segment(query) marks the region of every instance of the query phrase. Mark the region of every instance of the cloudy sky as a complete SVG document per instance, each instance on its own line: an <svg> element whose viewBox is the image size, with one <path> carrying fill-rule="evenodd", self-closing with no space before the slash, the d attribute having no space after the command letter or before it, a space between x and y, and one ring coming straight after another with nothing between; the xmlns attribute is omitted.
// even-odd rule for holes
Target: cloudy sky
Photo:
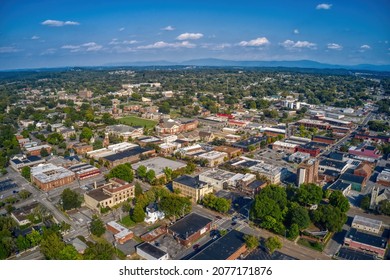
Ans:
<svg viewBox="0 0 390 280"><path fill-rule="evenodd" d="M364 63L375 64L390 64L390 0L338 0L324 2L312 0L255 0L225 1L214 0L181 1L78 0L2 0L0 4L0 69L100 65L111 63L166 60L176 62L200 58L215 58L237 60L293 60L308 59L326 63L351 65Z"/></svg>

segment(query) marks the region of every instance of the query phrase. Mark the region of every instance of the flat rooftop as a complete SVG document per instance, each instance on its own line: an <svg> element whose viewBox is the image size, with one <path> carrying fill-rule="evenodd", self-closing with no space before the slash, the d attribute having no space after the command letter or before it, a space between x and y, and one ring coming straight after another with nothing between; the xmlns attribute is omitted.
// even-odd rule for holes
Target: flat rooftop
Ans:
<svg viewBox="0 0 390 280"><path fill-rule="evenodd" d="M227 153L223 152L215 151L209 151L211 152L204 153L198 156L199 157L207 160L211 160L227 157Z"/></svg>
<svg viewBox="0 0 390 280"><path fill-rule="evenodd" d="M104 192L102 188L97 188L99 189L94 189L86 193L85 195L87 195L91 197L97 201L103 201L107 199L111 198L111 196L105 193Z"/></svg>
<svg viewBox="0 0 390 280"><path fill-rule="evenodd" d="M364 244L383 249L386 249L387 244L387 240L384 238L380 236L370 234L359 231L355 228L351 228L347 234L346 237L356 242Z"/></svg>
<svg viewBox="0 0 390 280"><path fill-rule="evenodd" d="M162 250L159 248L149 243L145 242L137 246L137 250L141 250L157 259L158 259L162 257L167 254L167 253Z"/></svg>
<svg viewBox="0 0 390 280"><path fill-rule="evenodd" d="M197 177L193 177L186 175L184 175L174 179L174 182L176 182L195 189L200 189L204 187L207 183L200 181L198 175Z"/></svg>
<svg viewBox="0 0 390 280"><path fill-rule="evenodd" d="M183 240L185 240L208 225L208 224L212 222L212 220L210 219L195 213L191 213L180 220L179 219L176 223L169 227L169 230L173 232L175 236Z"/></svg>
<svg viewBox="0 0 390 280"><path fill-rule="evenodd" d="M221 181L225 181L230 179L236 175L236 173L231 172L219 169L211 169L209 170L204 172L200 174L200 178L204 177L211 178L215 180Z"/></svg>
<svg viewBox="0 0 390 280"><path fill-rule="evenodd" d="M245 244L244 236L246 236L242 232L235 230L231 230L231 231L219 239L212 243L207 247L190 259L193 260L225 260L227 259L238 250Z"/></svg>
<svg viewBox="0 0 390 280"><path fill-rule="evenodd" d="M62 167L53 165L54 164L48 163L50 164L41 164L37 166L31 168L31 175L38 180L43 183L46 183L65 178L70 176L74 176L76 174L75 173Z"/></svg>
<svg viewBox="0 0 390 280"><path fill-rule="evenodd" d="M352 224L358 224L360 225L369 227L377 229L378 231L380 230L382 225L382 221L369 218L363 217L364 216L355 215L354 220L353 218Z"/></svg>
<svg viewBox="0 0 390 280"><path fill-rule="evenodd" d="M281 141L275 141L272 145L290 148L294 148L299 145L296 144L290 143L289 143Z"/></svg>
<svg viewBox="0 0 390 280"><path fill-rule="evenodd" d="M109 155L104 157L103 158L108 161L114 161L119 160L130 157L138 155L153 149L149 148L134 147L134 148L116 153L116 154Z"/></svg>
<svg viewBox="0 0 390 280"><path fill-rule="evenodd" d="M132 165L133 170L137 170L139 166L144 166L149 170L154 170L156 175L158 176L159 175L164 174L164 168L168 167L174 171L175 170L186 167L186 163L184 163L180 161L175 161L161 157L154 157L156 158L152 158L145 160L141 161Z"/></svg>

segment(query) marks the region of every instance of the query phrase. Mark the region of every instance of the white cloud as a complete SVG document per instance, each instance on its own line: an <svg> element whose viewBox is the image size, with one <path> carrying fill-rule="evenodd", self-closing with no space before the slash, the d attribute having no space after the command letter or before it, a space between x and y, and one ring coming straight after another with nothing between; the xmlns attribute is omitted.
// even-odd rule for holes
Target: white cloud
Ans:
<svg viewBox="0 0 390 280"><path fill-rule="evenodd" d="M56 53L56 49L54 48L50 48L48 49L47 49L41 53L39 54L42 55L50 55Z"/></svg>
<svg viewBox="0 0 390 280"><path fill-rule="evenodd" d="M322 3L324 4L318 4L316 7L317 10L322 10L320 9L327 10L331 9L332 5L333 4L328 4Z"/></svg>
<svg viewBox="0 0 390 280"><path fill-rule="evenodd" d="M221 50L232 47L232 45L228 43L215 44L211 43L206 43L201 45L201 48L207 49L215 51Z"/></svg>
<svg viewBox="0 0 390 280"><path fill-rule="evenodd" d="M14 47L0 47L0 53L13 53L21 51L21 50L18 49Z"/></svg>
<svg viewBox="0 0 390 280"><path fill-rule="evenodd" d="M328 43L327 46L328 49L337 50L342 50L343 48L342 46L336 43Z"/></svg>
<svg viewBox="0 0 390 280"><path fill-rule="evenodd" d="M180 40L196 40L202 38L204 35L201 33L184 33L180 35L175 39Z"/></svg>
<svg viewBox="0 0 390 280"><path fill-rule="evenodd" d="M42 22L40 23L43 25L51 26L55 27L59 27L67 25L77 25L81 24L79 22L71 21L67 21L51 20L49 19Z"/></svg>
<svg viewBox="0 0 390 280"><path fill-rule="evenodd" d="M265 37L261 37L248 41L242 41L238 44L239 46L248 47L259 47L264 46L270 44L269 40Z"/></svg>
<svg viewBox="0 0 390 280"><path fill-rule="evenodd" d="M311 49L316 49L316 44L311 42L305 41L297 41L295 42L291 40L286 40L282 43L279 44L287 49L291 49L289 50L296 49L308 48Z"/></svg>
<svg viewBox="0 0 390 280"><path fill-rule="evenodd" d="M298 29L294 29L293 32L295 34L299 34L299 30Z"/></svg>
<svg viewBox="0 0 390 280"><path fill-rule="evenodd" d="M170 26L167 26L161 29L162 30L168 31L172 31L176 29L174 27L169 25Z"/></svg>
<svg viewBox="0 0 390 280"><path fill-rule="evenodd" d="M120 44L129 45L139 43L139 41L135 40L128 40L120 41L116 38L114 38L114 40L113 38L109 44L110 45L122 45Z"/></svg>
<svg viewBox="0 0 390 280"><path fill-rule="evenodd" d="M359 47L362 48L360 49L367 50L372 48L368 45L366 44Z"/></svg>
<svg viewBox="0 0 390 280"><path fill-rule="evenodd" d="M134 40L125 40L121 43L124 44L135 44L139 42L140 41Z"/></svg>
<svg viewBox="0 0 390 280"><path fill-rule="evenodd" d="M153 44L146 45L144 46L140 46L136 48L141 49L154 49L173 48L192 48L196 47L196 45L189 42L190 41L177 42L173 43L169 43L162 41L158 41L160 42L156 42Z"/></svg>
<svg viewBox="0 0 390 280"><path fill-rule="evenodd" d="M119 30L120 32L126 30L124 29L126 28L123 27L119 28Z"/></svg>
<svg viewBox="0 0 390 280"><path fill-rule="evenodd" d="M89 42L79 45L65 45L60 48L65 49L69 49L71 53L72 52L87 51L87 52L92 51L97 51L103 49L103 46L98 44L94 42Z"/></svg>
<svg viewBox="0 0 390 280"><path fill-rule="evenodd" d="M35 35L31 37L32 40L36 40L41 38L40 37Z"/></svg>

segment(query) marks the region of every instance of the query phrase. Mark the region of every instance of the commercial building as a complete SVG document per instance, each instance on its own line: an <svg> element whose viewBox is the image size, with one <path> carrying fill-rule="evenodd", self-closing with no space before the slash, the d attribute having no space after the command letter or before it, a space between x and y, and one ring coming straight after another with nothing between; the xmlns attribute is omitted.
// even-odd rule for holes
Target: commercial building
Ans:
<svg viewBox="0 0 390 280"><path fill-rule="evenodd" d="M84 198L85 204L90 208L94 210L98 211L102 208L110 207L110 208L135 196L135 187L131 184L117 178L112 178L106 183L99 187L85 193Z"/></svg>
<svg viewBox="0 0 390 280"><path fill-rule="evenodd" d="M169 119L163 119L156 127L156 133L159 135L171 135L189 131L193 130L197 128L199 123L198 120L193 120L181 121Z"/></svg>
<svg viewBox="0 0 390 280"><path fill-rule="evenodd" d="M378 174L376 182L386 187L390 187L390 169L384 169Z"/></svg>
<svg viewBox="0 0 390 280"><path fill-rule="evenodd" d="M380 152L376 147L368 145L364 143L360 144L362 145L357 146L353 146L349 148L348 153L355 156L359 159L370 161L374 161L378 159L382 156Z"/></svg>
<svg viewBox="0 0 390 280"><path fill-rule="evenodd" d="M50 163L48 164L41 164L37 166L31 168L31 182L36 185L42 190L47 191L59 187L72 183L75 179L75 173L62 167L56 166Z"/></svg>
<svg viewBox="0 0 390 280"><path fill-rule="evenodd" d="M352 190L359 191L359 192L365 187L367 182L367 178L360 176L352 174L354 173L345 172L338 178L345 182L350 183L352 187Z"/></svg>
<svg viewBox="0 0 390 280"><path fill-rule="evenodd" d="M155 171L156 178L160 178L164 176L165 176L164 169L164 168L168 168L172 170L173 171L186 167L186 163L179 161L175 161L168 159L160 157L156 157L141 161L132 165L132 168L136 171L139 167L140 166L145 166L148 171L151 170Z"/></svg>
<svg viewBox="0 0 390 280"><path fill-rule="evenodd" d="M291 154L288 159L290 162L301 163L307 160L311 157L309 153L298 152L294 152L296 153Z"/></svg>
<svg viewBox="0 0 390 280"><path fill-rule="evenodd" d="M302 119L297 122L298 125L302 125L306 128L317 128L322 130L326 130L330 129L331 125L329 123L318 120L306 119Z"/></svg>
<svg viewBox="0 0 390 280"><path fill-rule="evenodd" d="M180 195L187 197L190 197L192 202L196 203L204 197L205 195L213 192L213 187L209 185L209 184L205 182L200 180L198 176L196 177L191 177L187 175L183 175L173 180L173 185L172 183L173 190L179 190Z"/></svg>
<svg viewBox="0 0 390 280"><path fill-rule="evenodd" d="M320 172L324 172L327 170L336 171L340 173L343 173L348 169L349 165L347 162L345 162L329 159L324 159L319 161L319 170Z"/></svg>
<svg viewBox="0 0 390 280"><path fill-rule="evenodd" d="M295 153L297 145L298 144L289 143L280 141L276 141L272 144L272 148L273 150L282 151L288 153Z"/></svg>
<svg viewBox="0 0 390 280"><path fill-rule="evenodd" d="M22 155L24 156L14 156L10 161L10 165L14 170L18 171L27 166L30 167L46 162L44 161L46 160L38 156L28 156Z"/></svg>
<svg viewBox="0 0 390 280"><path fill-rule="evenodd" d="M199 159L202 159L207 160L208 164L206 165L209 167L214 167L224 162L224 160L228 158L228 154L224 152L213 151L209 151L211 152L204 153L198 156Z"/></svg>
<svg viewBox="0 0 390 280"><path fill-rule="evenodd" d="M310 154L311 157L316 157L321 153L321 149L315 145L313 145L313 142L311 142L306 144L297 146L296 150L299 152L307 153Z"/></svg>
<svg viewBox="0 0 390 280"><path fill-rule="evenodd" d="M142 127L134 127L122 124L118 124L120 125L115 125L107 126L106 128L106 132L112 135L114 135L118 137L123 137L124 141L126 141L131 138L134 139L142 136L144 132Z"/></svg>
<svg viewBox="0 0 390 280"><path fill-rule="evenodd" d="M96 167L86 163L82 163L74 165L73 165L67 168L71 171L75 173L77 179L80 180L84 180L90 178L95 177L101 174L101 171L97 168Z"/></svg>
<svg viewBox="0 0 390 280"><path fill-rule="evenodd" d="M351 228L348 232L344 239L344 245L355 249L376 254L379 258L384 258L385 252L386 252L388 239L384 237L370 234L359 231L355 228Z"/></svg>
<svg viewBox="0 0 390 280"><path fill-rule="evenodd" d="M219 169L211 169L209 170L204 172L200 174L199 175L199 180L207 183L211 186L217 191L232 185L232 181L236 175L236 173L231 172Z"/></svg>
<svg viewBox="0 0 390 280"><path fill-rule="evenodd" d="M31 156L39 156L41 152L42 149L44 149L49 153L51 152L52 148L50 145L45 144L43 145L35 146L27 148L26 149L26 153Z"/></svg>
<svg viewBox="0 0 390 280"><path fill-rule="evenodd" d="M212 224L212 220L210 219L195 213L191 213L179 220L174 224L168 228L168 233L172 235L179 243L185 246L190 246L194 242L209 232Z"/></svg>
<svg viewBox="0 0 390 280"><path fill-rule="evenodd" d="M337 180L328 187L328 190L333 191L341 191L345 197L348 193L351 189L351 184L339 179L340 180Z"/></svg>
<svg viewBox="0 0 390 280"><path fill-rule="evenodd" d="M245 240L244 241L245 234L236 230L232 230L219 239L212 243L204 249L191 258L191 260L233 260L238 259L241 255L247 251Z"/></svg>
<svg viewBox="0 0 390 280"><path fill-rule="evenodd" d="M87 156L91 158L93 158L97 160L103 157L111 155L127 150L134 148L139 147L139 145L131 143L125 142L121 142L121 143L110 145L107 146L107 148L103 148L87 152Z"/></svg>
<svg viewBox="0 0 390 280"><path fill-rule="evenodd" d="M136 253L141 257L144 259L149 260L168 260L169 258L169 254L161 249L160 247L157 247L151 243L145 242L137 246L136 247Z"/></svg>
<svg viewBox="0 0 390 280"><path fill-rule="evenodd" d="M257 137L251 137L245 140L238 142L235 143L231 146L242 149L244 152L248 152L252 150L260 148L260 145L262 141L266 141L268 139L265 137L259 137L255 136Z"/></svg>
<svg viewBox="0 0 390 280"><path fill-rule="evenodd" d="M101 158L108 164L108 165L111 169L112 168L120 164L127 163L134 163L140 160L142 155L143 156L150 156L154 154L155 154L155 150L151 148L146 148L148 147L142 148L138 146L137 147L123 151L110 155Z"/></svg>
<svg viewBox="0 0 390 280"><path fill-rule="evenodd" d="M75 151L75 153L79 155L83 155L89 152L93 151L93 146L85 143L76 143L78 144L74 144L71 148Z"/></svg>
<svg viewBox="0 0 390 280"><path fill-rule="evenodd" d="M111 221L106 224L107 231L108 230L114 234L115 241L121 244L123 244L129 240L133 238L134 235L132 231L128 229L114 221Z"/></svg>
<svg viewBox="0 0 390 280"><path fill-rule="evenodd" d="M221 145L223 146L218 146L214 148L214 151L222 152L227 153L227 154L230 159L241 155L242 152L241 149L233 147L227 146L225 146Z"/></svg>
<svg viewBox="0 0 390 280"><path fill-rule="evenodd" d="M301 163L298 167L297 172L297 185L299 186L302 184L312 183L316 183L318 180L318 176L319 164L318 160L314 159L310 159L305 162Z"/></svg>
<svg viewBox="0 0 390 280"><path fill-rule="evenodd" d="M318 142L328 144L330 145L335 143L337 140L334 138L328 137L317 135L315 137L314 135L312 139L314 142Z"/></svg>
<svg viewBox="0 0 390 280"><path fill-rule="evenodd" d="M382 221L368 218L362 216L356 215L355 216L352 222L352 227L357 229L360 230L373 233L375 234L379 234L381 230L382 226Z"/></svg>

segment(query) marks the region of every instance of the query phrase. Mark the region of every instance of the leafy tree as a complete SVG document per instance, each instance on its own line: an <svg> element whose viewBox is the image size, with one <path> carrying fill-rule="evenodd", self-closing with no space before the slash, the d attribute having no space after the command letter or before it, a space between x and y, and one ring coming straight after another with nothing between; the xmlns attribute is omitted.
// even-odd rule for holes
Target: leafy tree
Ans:
<svg viewBox="0 0 390 280"><path fill-rule="evenodd" d="M103 148L103 142L101 140L97 139L98 140L95 140L93 144L93 148L94 150Z"/></svg>
<svg viewBox="0 0 390 280"><path fill-rule="evenodd" d="M343 195L341 191L335 191L333 192L332 192L329 198L329 203L335 207L337 207L344 213L345 213L349 210L350 206L348 199Z"/></svg>
<svg viewBox="0 0 390 280"><path fill-rule="evenodd" d="M99 237L105 233L106 229L104 223L98 216L94 215L93 216L90 225L90 229L92 234Z"/></svg>
<svg viewBox="0 0 390 280"><path fill-rule="evenodd" d="M109 243L105 242L97 242L85 250L84 255L84 259L89 260L112 260L114 257L115 250Z"/></svg>
<svg viewBox="0 0 390 280"><path fill-rule="evenodd" d="M144 165L140 165L137 169L137 173L138 177L144 179L146 177L147 169Z"/></svg>
<svg viewBox="0 0 390 280"><path fill-rule="evenodd" d="M58 145L64 141L64 139L62 135L56 132L53 133L48 135L47 140L48 143L52 145Z"/></svg>
<svg viewBox="0 0 390 280"><path fill-rule="evenodd" d="M302 205L318 204L322 199L323 195L322 189L318 186L310 183L310 184L301 184L297 192L296 200Z"/></svg>
<svg viewBox="0 0 390 280"><path fill-rule="evenodd" d="M85 140L89 141L92 138L93 134L92 130L91 129L87 127L83 127L83 128L80 134L80 140Z"/></svg>
<svg viewBox="0 0 390 280"><path fill-rule="evenodd" d="M379 212L386 215L390 216L390 201L386 200L381 200L383 201L379 202Z"/></svg>
<svg viewBox="0 0 390 280"><path fill-rule="evenodd" d="M211 193L206 195L205 195L202 200L202 203L205 207L213 209L221 213L225 213L229 210L231 205L231 201L224 198L220 198L215 196L215 195Z"/></svg>
<svg viewBox="0 0 390 280"><path fill-rule="evenodd" d="M142 205L137 203L134 208L132 212L131 219L135 222L137 223L142 222L144 221L146 214L145 216L145 212L142 206Z"/></svg>
<svg viewBox="0 0 390 280"><path fill-rule="evenodd" d="M146 174L146 178L149 183L153 184L156 178L155 173L155 171L151 169L149 170L148 170Z"/></svg>
<svg viewBox="0 0 390 280"><path fill-rule="evenodd" d="M259 245L259 239L256 237L252 235L245 235L244 238L247 248L250 250L257 248Z"/></svg>
<svg viewBox="0 0 390 280"><path fill-rule="evenodd" d="M172 174L173 172L171 168L167 167L166 166L163 170L163 171L165 175L166 179L168 182L172 180Z"/></svg>
<svg viewBox="0 0 390 280"><path fill-rule="evenodd" d="M26 180L30 181L31 179L31 168L28 166L26 166L21 169L21 174Z"/></svg>
<svg viewBox="0 0 390 280"><path fill-rule="evenodd" d="M44 233L42 241L40 245L40 249L41 253L45 256L46 259L52 260L59 259L60 252L64 249L65 245L65 244L57 233L53 231L46 231Z"/></svg>
<svg viewBox="0 0 390 280"><path fill-rule="evenodd" d="M326 229L333 232L338 232L342 230L342 226L344 225L347 220L347 217L345 213L344 213L338 208L331 205L320 205L317 210L313 211L312 214L312 221Z"/></svg>
<svg viewBox="0 0 390 280"><path fill-rule="evenodd" d="M61 260L81 260L82 258L80 254L77 251L73 245L67 244L58 254L58 259Z"/></svg>
<svg viewBox="0 0 390 280"><path fill-rule="evenodd" d="M370 206L370 196L367 195L363 197L360 202L360 208L365 209L363 210L368 210Z"/></svg>
<svg viewBox="0 0 390 280"><path fill-rule="evenodd" d="M292 240L296 239L298 237L299 233L299 226L296 224L292 224L288 230L287 231L287 237Z"/></svg>
<svg viewBox="0 0 390 280"><path fill-rule="evenodd" d="M82 200L80 196L77 192L70 190L72 189L67 188L61 193L62 206L64 210L68 210L76 208L78 208L81 206Z"/></svg>
<svg viewBox="0 0 390 280"><path fill-rule="evenodd" d="M139 182L136 182L135 185L135 196L136 198L140 196L143 192L143 190Z"/></svg>
<svg viewBox="0 0 390 280"><path fill-rule="evenodd" d="M23 235L19 235L16 240L16 245L19 251L23 251L31 247L29 240L28 242L27 238L23 237Z"/></svg>
<svg viewBox="0 0 390 280"><path fill-rule="evenodd" d="M43 148L40 150L40 154L42 157L46 157L49 156L49 151L48 153L47 149Z"/></svg>
<svg viewBox="0 0 390 280"><path fill-rule="evenodd" d="M277 249L281 249L282 247L282 243L278 237L274 236L275 237L270 237L266 240L265 245L268 250L270 253L271 254Z"/></svg>
<svg viewBox="0 0 390 280"><path fill-rule="evenodd" d="M306 208L303 207L296 203L292 203L289 209L287 216L287 220L290 225L297 224L299 229L303 229L308 227L310 223L310 219L309 214Z"/></svg>
<svg viewBox="0 0 390 280"><path fill-rule="evenodd" d="M132 169L130 164L128 163L124 163L126 164L121 164L117 166L110 170L109 175L108 173L107 178L118 178L123 180L127 182L132 182L134 178L133 170Z"/></svg>
<svg viewBox="0 0 390 280"><path fill-rule="evenodd" d="M159 205L162 211L165 213L166 217L174 217L174 218L183 216L189 213L190 213L192 206L190 199L186 197L182 197L178 195L174 194L170 195L162 198Z"/></svg>

